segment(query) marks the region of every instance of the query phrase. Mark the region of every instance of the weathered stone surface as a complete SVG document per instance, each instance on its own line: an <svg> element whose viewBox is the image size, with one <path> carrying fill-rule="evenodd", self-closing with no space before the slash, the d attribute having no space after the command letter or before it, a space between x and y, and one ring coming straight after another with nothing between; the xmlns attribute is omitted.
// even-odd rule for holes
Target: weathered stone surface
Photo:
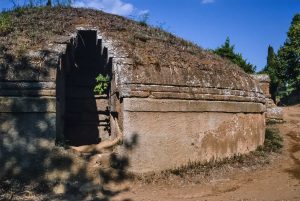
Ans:
<svg viewBox="0 0 300 201"><path fill-rule="evenodd" d="M80 192L85 194L99 192L103 188L100 184L86 183L87 184L83 184L79 189Z"/></svg>
<svg viewBox="0 0 300 201"><path fill-rule="evenodd" d="M147 98L149 99L135 98L125 98L123 101L123 111L144 112L216 112L239 113L262 113L265 111L265 107L262 103L244 102L238 102L216 101L197 101L189 100L191 101L183 100L170 100L166 99L162 100L158 100Z"/></svg>
<svg viewBox="0 0 300 201"><path fill-rule="evenodd" d="M283 121L283 109L279 107L274 107L270 108L267 108L266 116L267 120L273 121L273 120L277 121L281 121L279 122Z"/></svg>
<svg viewBox="0 0 300 201"><path fill-rule="evenodd" d="M146 68L137 68L132 65L123 65L121 68L116 65L117 83L116 85L126 85L127 87L120 88L121 95L125 97L138 97L138 91L142 92L140 97L145 97L145 92L153 94L163 92L163 94L169 93L170 98L185 99L192 99L188 97L200 100L206 100L208 95L214 95L214 100L234 100L226 97L229 96L240 96L240 100L236 101L246 101L253 100L257 102L264 102L264 97L262 97L262 92L256 81L249 75L238 69L232 68L225 69L223 66L214 66L214 68L209 68L202 66L195 68L162 67L160 67L158 72L156 67L151 65ZM162 97L158 96L157 98L167 98L166 96ZM182 98L183 92L187 94ZM126 92L122 92L125 88ZM205 95L199 95L197 94L207 94Z"/></svg>
<svg viewBox="0 0 300 201"><path fill-rule="evenodd" d="M42 162L49 153L55 144L55 134L56 128L55 123L56 117L55 113L0 113L0 177L12 175L29 174L30 171L33 174L38 174L37 169L43 171L41 167L43 166Z"/></svg>
<svg viewBox="0 0 300 201"><path fill-rule="evenodd" d="M270 83L270 77L266 74L255 74L251 75L252 77L261 83L262 82Z"/></svg>
<svg viewBox="0 0 300 201"><path fill-rule="evenodd" d="M38 137L44 137L51 140L55 139L55 121L56 113L36 113L32 112L30 113L0 113L0 128L1 134L9 135L13 135L15 136L14 140L16 140L18 136L16 135L21 135L18 137L27 137L31 139ZM17 143L19 142L14 142Z"/></svg>
<svg viewBox="0 0 300 201"><path fill-rule="evenodd" d="M72 98L72 101L69 101L68 104L66 112L94 112L101 111L103 112L107 110L108 108L108 99L101 99L83 98Z"/></svg>
<svg viewBox="0 0 300 201"><path fill-rule="evenodd" d="M266 102L265 104L267 109L266 111L266 115L267 121L283 121L283 112L282 108L277 107L277 106L271 98L271 95L269 90L270 80L269 76L266 74L260 74L256 75L252 75L252 77L256 79L259 83L259 85L261 88L263 92L266 97Z"/></svg>
<svg viewBox="0 0 300 201"><path fill-rule="evenodd" d="M116 128L110 125L106 111L111 108L109 103L113 103L113 111L118 118L124 133L124 146L120 146L117 151L129 157L131 171L141 173L151 171L158 171L185 165L189 162L219 159L237 154L247 153L263 143L265 123L264 115L265 109L265 97L257 82L250 76L237 67L225 62L220 57L218 61L211 60L216 58L209 53L205 56L195 57L194 62L170 61L170 65L160 65L156 62L157 58L148 58L143 67L136 64L136 59L129 59L127 53L119 54L118 45L114 40L96 40L101 43L103 57L101 62L106 70L108 62L112 64L112 88L113 98L109 102L108 97L95 96L93 90L95 82L94 75L98 74L98 65L93 68L89 68L91 63L85 62L85 73L76 70L77 66L73 65L72 50L64 56L69 59L61 64L59 56L65 53L66 44L58 44L56 52L30 51L28 65L13 66L0 64L0 87L2 95L27 96L27 97L0 97L0 128L2 151L0 156L6 156L3 173L11 170L17 172L24 167L30 167L30 162L42 161L46 167L51 166L53 161L46 159L35 153L39 151L49 153L54 145L55 133L59 130L64 133L67 140L74 136L75 142L94 144L94 135L102 140L111 139L115 136ZM54 168L46 174L50 180L70 178L75 171L62 171ZM12 165L15 161L6 159L10 156L17 154L20 150L21 164L16 167ZM57 107L55 97L28 97L35 95L57 96L53 92L56 80L58 84ZM59 157L54 165L60 167L61 161L70 163L74 161L63 160ZM9 150L9 143L13 144L13 150ZM74 77L69 75L73 69ZM111 61L111 57L119 57Z"/></svg>
<svg viewBox="0 0 300 201"><path fill-rule="evenodd" d="M13 66L1 67L1 63L0 65L0 80L3 81L9 80L12 81L55 81L56 77L56 68L54 67L58 64L55 64L53 68L42 66L44 67L34 66L24 66L17 67Z"/></svg>
<svg viewBox="0 0 300 201"><path fill-rule="evenodd" d="M55 113L56 111L56 98L52 97L4 97L0 97L0 113L13 113L26 112L33 113L31 112L46 113L44 112Z"/></svg>
<svg viewBox="0 0 300 201"><path fill-rule="evenodd" d="M22 82L27 81L55 81L56 77L56 69L59 64L60 57L59 59L60 54L58 53L49 51L44 49L39 51L30 51L26 54L19 58L11 58L11 62L0 63L0 81L20 81Z"/></svg>
<svg viewBox="0 0 300 201"><path fill-rule="evenodd" d="M1 90L0 92L0 96L5 96L22 97L33 97L46 96L50 96L55 97L56 93L56 90L52 89L53 90L20 90L16 89L14 90Z"/></svg>
<svg viewBox="0 0 300 201"><path fill-rule="evenodd" d="M32 90L53 89L55 89L56 85L56 83L54 82L25 82L19 81L21 82L5 81L7 82L4 81L0 82L0 89L15 89L22 90L20 89Z"/></svg>
<svg viewBox="0 0 300 201"><path fill-rule="evenodd" d="M66 185L65 185L61 183L58 184L53 187L53 193L57 195L64 194L66 193L67 189L66 190Z"/></svg>
<svg viewBox="0 0 300 201"><path fill-rule="evenodd" d="M126 86L122 85L119 89L123 92L122 97L148 97L162 99L167 99L165 98L174 99L199 100L211 100L228 101L251 102L256 102L265 103L265 95L261 92L255 92L238 90L219 88L212 88L194 87L180 86L158 85L132 84L129 85L126 90Z"/></svg>
<svg viewBox="0 0 300 201"><path fill-rule="evenodd" d="M124 154L130 158L130 171L137 173L143 173L153 171L159 171L179 167L190 162L204 162L232 156L235 154L243 154L255 150L258 146L263 144L264 140L265 118L263 113L250 114L238 113L202 112L133 112L125 111L124 114L123 130L124 134L124 141L132 141L132 137L136 139L136 145L132 150L128 150L120 148L118 152Z"/></svg>

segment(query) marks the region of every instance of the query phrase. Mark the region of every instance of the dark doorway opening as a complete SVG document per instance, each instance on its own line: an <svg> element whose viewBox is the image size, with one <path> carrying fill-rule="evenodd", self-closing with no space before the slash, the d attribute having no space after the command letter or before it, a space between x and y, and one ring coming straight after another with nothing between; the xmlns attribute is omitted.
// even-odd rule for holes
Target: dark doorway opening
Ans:
<svg viewBox="0 0 300 201"><path fill-rule="evenodd" d="M100 74L105 75L110 75L111 64L107 58L107 50L103 50L101 40L97 38L97 30L78 30L76 38L73 38L67 49L67 53L69 56L65 57L69 60L68 65L65 65L64 74L65 95L63 121L64 142L73 146L96 144L100 142L102 138L105 138L105 135L110 135L109 106L109 88L104 94L100 95L95 94L94 89L96 82L95 78Z"/></svg>

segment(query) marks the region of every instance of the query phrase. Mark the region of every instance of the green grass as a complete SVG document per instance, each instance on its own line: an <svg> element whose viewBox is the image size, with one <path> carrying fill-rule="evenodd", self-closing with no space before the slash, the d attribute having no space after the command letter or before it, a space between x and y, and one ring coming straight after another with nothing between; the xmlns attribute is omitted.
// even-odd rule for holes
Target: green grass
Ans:
<svg viewBox="0 0 300 201"><path fill-rule="evenodd" d="M279 131L277 128L267 128L265 134L265 139L264 146L257 150L263 149L262 150L262 151L269 152L276 152L276 153L280 152L283 146L283 138L280 136Z"/></svg>
<svg viewBox="0 0 300 201"><path fill-rule="evenodd" d="M12 20L10 14L6 13L0 13L0 36L4 36L11 32L13 29L13 25Z"/></svg>

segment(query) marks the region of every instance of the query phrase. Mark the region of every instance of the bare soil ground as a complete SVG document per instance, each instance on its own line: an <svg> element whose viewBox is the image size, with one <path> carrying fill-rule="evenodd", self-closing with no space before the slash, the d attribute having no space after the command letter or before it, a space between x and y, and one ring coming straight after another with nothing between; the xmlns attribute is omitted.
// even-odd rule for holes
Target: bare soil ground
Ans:
<svg viewBox="0 0 300 201"><path fill-rule="evenodd" d="M284 147L281 154L271 156L271 161L269 165L265 165L262 167L253 166L255 167L231 168L226 167L219 169L215 173L211 172L209 177L203 179L206 181L188 181L192 178L170 178L169 182L163 181L158 181L148 184L142 184L138 182L128 184L129 191L116 197L115 200L125 200L123 199L142 201L183 201L181 200L196 201L204 200L211 201L229 200L252 201L264 200L277 201L299 201L300 199L300 105L289 107L284 107L284 115L285 123L272 125L279 128L281 134L284 139Z"/></svg>

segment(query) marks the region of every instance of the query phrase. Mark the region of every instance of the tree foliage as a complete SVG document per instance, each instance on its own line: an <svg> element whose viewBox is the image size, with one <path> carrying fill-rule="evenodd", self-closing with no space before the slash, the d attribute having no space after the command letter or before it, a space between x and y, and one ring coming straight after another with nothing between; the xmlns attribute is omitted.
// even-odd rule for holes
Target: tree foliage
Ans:
<svg viewBox="0 0 300 201"><path fill-rule="evenodd" d="M280 47L277 54L275 54L273 47L269 46L268 51L267 64L262 72L269 74L271 81L270 86L270 90L273 100L276 97L288 99L289 95L292 95L300 91L300 14L296 14L293 19L290 27L287 34L287 38L283 46Z"/></svg>
<svg viewBox="0 0 300 201"><path fill-rule="evenodd" d="M52 4L51 0L47 0L47 2L46 6L50 6L51 8Z"/></svg>
<svg viewBox="0 0 300 201"><path fill-rule="evenodd" d="M300 85L300 14L296 14L293 19L291 25L287 34L287 38L283 46L279 49L278 54L279 59L283 69L285 69L285 77L286 85L290 88L290 92L294 90L299 89Z"/></svg>
<svg viewBox="0 0 300 201"><path fill-rule="evenodd" d="M242 68L245 72L250 73L254 73L256 67L251 64L244 59L240 53L235 53L234 48L235 48L234 45L232 45L231 46L229 37L228 36L224 44L216 49L215 48L214 52L224 58L226 58L228 59Z"/></svg>
<svg viewBox="0 0 300 201"><path fill-rule="evenodd" d="M284 85L285 74L285 70L281 65L278 57L274 51L273 47L269 45L268 49L267 64L265 68L263 69L262 73L267 73L269 76L271 81L270 84L270 92L273 100L276 101L276 95L277 97L283 88L284 90L285 84Z"/></svg>

